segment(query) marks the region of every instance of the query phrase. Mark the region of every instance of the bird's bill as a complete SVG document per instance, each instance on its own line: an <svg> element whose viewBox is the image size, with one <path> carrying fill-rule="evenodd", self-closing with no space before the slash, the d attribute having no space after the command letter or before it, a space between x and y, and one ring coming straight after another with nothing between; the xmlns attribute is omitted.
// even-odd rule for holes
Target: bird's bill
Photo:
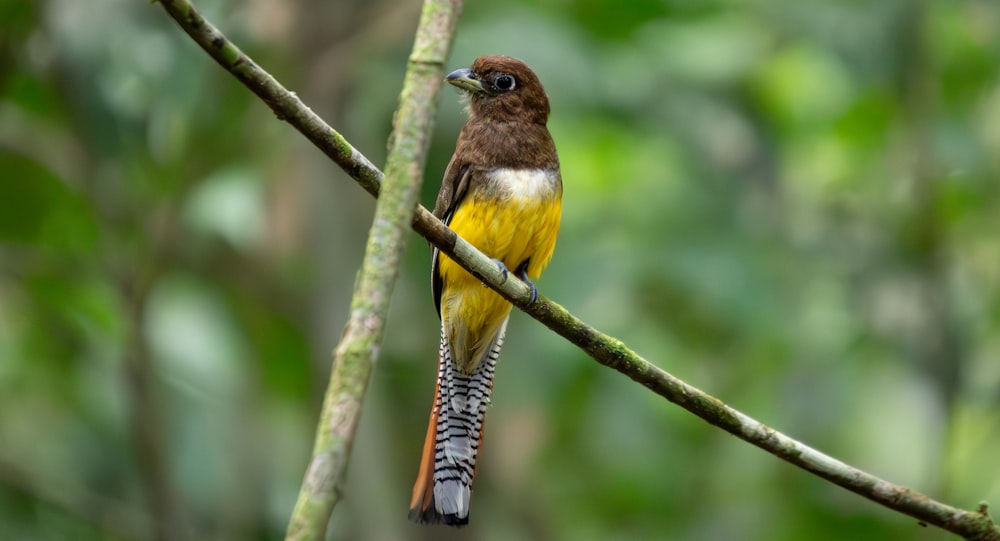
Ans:
<svg viewBox="0 0 1000 541"><path fill-rule="evenodd" d="M481 82L478 80L470 69L464 68L453 71L444 78L446 82L463 90L473 93L485 93L485 90Z"/></svg>

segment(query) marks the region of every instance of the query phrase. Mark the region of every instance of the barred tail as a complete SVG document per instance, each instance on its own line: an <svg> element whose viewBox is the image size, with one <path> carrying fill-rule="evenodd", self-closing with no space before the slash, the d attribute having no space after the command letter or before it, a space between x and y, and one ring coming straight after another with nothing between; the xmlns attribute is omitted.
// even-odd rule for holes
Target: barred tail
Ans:
<svg viewBox="0 0 1000 541"><path fill-rule="evenodd" d="M442 524L462 526L468 523L469 504L486 409L492 393L492 382L506 327L506 320L493 341L488 355L470 375L459 373L445 336L442 332L436 390L417 480L414 486L409 513L410 520L420 523Z"/></svg>

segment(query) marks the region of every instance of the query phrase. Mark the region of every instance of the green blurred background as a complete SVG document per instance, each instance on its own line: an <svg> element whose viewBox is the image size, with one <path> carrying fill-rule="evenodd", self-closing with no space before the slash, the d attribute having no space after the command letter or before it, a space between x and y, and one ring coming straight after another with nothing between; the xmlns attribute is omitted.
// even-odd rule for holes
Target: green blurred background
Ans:
<svg viewBox="0 0 1000 541"><path fill-rule="evenodd" d="M1000 4L994 0L745 0L525 1L468 2L449 66L466 67L479 54L502 53L526 59L547 87L565 184L563 225L554 260L539 285L542 292L667 370L778 429L858 467L964 508L1000 498ZM333 348L340 337L374 204L364 192L211 60L153 3L132 0L0 0L0 538L14 540L260 540L281 538L306 465ZM717 430L590 359L522 314L514 314L499 371L468 529L459 531L413 526L404 519L432 398L438 328L429 289L427 244L413 235L395 293L384 346L371 382L343 501L331 521L330 539L632 540L931 540L952 538L815 478ZM198 6L218 26L374 161L381 162L420 6L416 0L203 0ZM431 205L464 115L450 88L443 95L421 200Z"/></svg>

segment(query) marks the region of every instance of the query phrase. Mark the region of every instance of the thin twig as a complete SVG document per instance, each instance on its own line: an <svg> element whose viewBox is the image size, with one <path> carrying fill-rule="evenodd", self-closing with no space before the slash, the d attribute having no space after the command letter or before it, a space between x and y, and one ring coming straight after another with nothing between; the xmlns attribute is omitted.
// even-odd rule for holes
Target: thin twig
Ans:
<svg viewBox="0 0 1000 541"><path fill-rule="evenodd" d="M512 279L506 281L492 261L456 235L423 207L417 205L413 228L443 252L524 311L576 345L600 363L616 370L712 424L784 460L884 506L974 541L1000 541L1000 529L992 522L984 503L975 512L957 508L934 500L925 495L891 483L843 463L803 444L751 418L698 389L687 384L645 360L618 340L589 326L557 304L543 297L529 307L529 288L522 282ZM335 157L334 161L371 193L377 193L378 171L340 136L251 61L199 16L191 16L194 11L187 1L160 0L172 17L211 55L262 98L278 115L304 134L327 155L350 156L346 163ZM268 85L255 87L247 83L243 65L248 63L253 66L256 80L262 76L268 81ZM337 137L317 138L309 135L317 133L334 133ZM227 57L221 56L220 50L236 51ZM224 59L237 57L244 60L237 64Z"/></svg>

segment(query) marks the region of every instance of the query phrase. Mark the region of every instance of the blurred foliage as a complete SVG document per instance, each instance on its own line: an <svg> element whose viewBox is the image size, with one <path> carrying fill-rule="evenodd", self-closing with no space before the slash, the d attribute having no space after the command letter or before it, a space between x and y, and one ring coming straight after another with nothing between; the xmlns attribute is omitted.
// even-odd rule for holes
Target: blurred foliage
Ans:
<svg viewBox="0 0 1000 541"><path fill-rule="evenodd" d="M465 67L479 54L504 53L526 59L547 85L566 186L563 225L555 258L539 285L543 292L656 363L765 422L858 467L967 509L984 500L1000 504L1000 109L1000 4L992 0L750 0L532 1L467 3L451 64ZM332 349L339 338L373 206L366 194L199 50L155 4L120 0L0 0L0 532L18 540L281 539L307 461ZM404 519L431 402L438 332L428 285L429 250L412 238L362 422L346 494L332 522L330 539L514 539L859 540L951 538L821 481L730 437L607 370L526 317L514 315L497 382L469 529L418 528ZM419 11L418 1L203 0L202 12L379 164ZM445 92L422 199L431 205L464 115L452 92Z"/></svg>

